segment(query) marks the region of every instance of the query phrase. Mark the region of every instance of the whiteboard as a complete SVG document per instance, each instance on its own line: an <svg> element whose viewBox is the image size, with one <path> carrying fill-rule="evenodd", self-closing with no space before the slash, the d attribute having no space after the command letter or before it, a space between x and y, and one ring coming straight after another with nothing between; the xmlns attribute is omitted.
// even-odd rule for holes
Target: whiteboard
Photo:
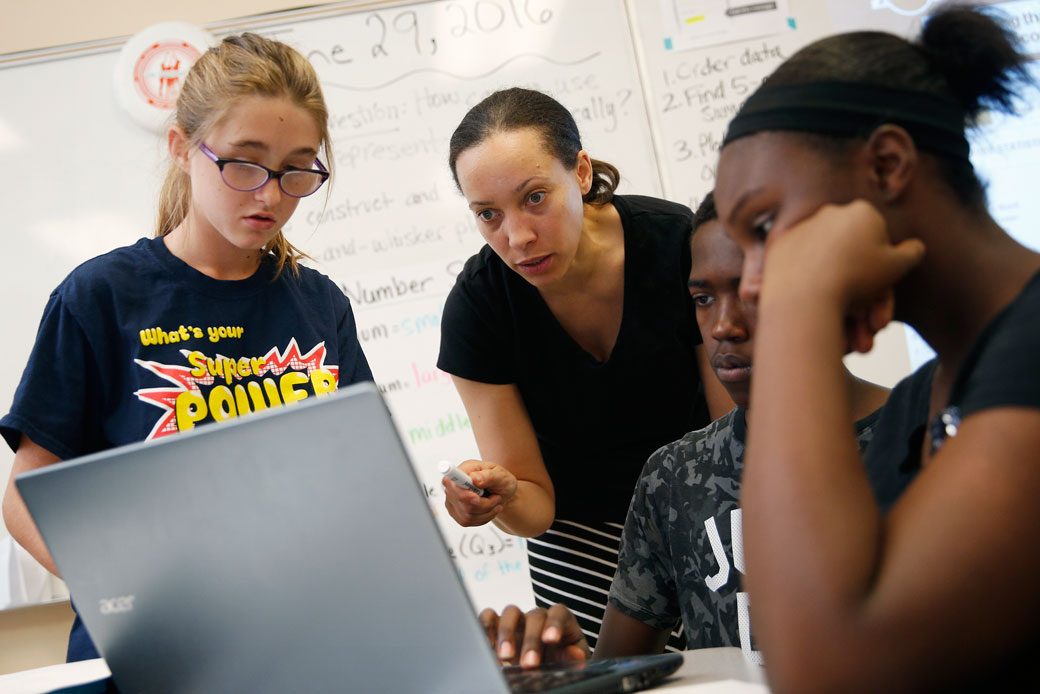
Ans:
<svg viewBox="0 0 1040 694"><path fill-rule="evenodd" d="M462 530L443 511L436 461L477 456L468 420L447 376L435 369L442 303L464 261L482 242L446 167L448 137L467 109L495 88L519 85L551 92L574 112L589 153L621 168L621 192L661 195L694 207L714 184L715 160L728 119L754 86L797 48L828 33L871 28L912 36L935 0L775 0L783 21L767 28L683 43L673 34L681 0L443 0L408 5L383 3L372 9L330 6L251 18L210 27L218 35L250 29L281 39L303 51L317 68L330 106L337 171L326 202L320 194L302 203L286 233L351 297L364 347L476 607L532 604L523 542L491 528ZM139 128L115 106L110 82L121 40L0 60L0 176L7 205L0 268L4 337L0 345L0 405L5 411L27 358L47 295L74 266L91 256L151 234L165 152L160 138ZM1024 119L995 119L973 140L975 164L987 178L995 216L1026 243L1037 248L1037 198L1026 189L1040 157L1036 110ZM910 340L899 325L883 332L873 354L849 360L857 375L890 385L927 356L927 347ZM1019 21L1031 53L1039 54L1040 0L1000 2ZM732 0L704 0L703 5L725 9L774 4ZM5 480L12 454L0 446L0 472Z"/></svg>
<svg viewBox="0 0 1040 694"><path fill-rule="evenodd" d="M467 109L498 88L517 85L548 91L572 110L591 156L614 163L622 173L621 191L660 196L661 188L624 0L471 0L386 6L366 11L333 6L253 18L214 30L217 35L249 29L281 40L299 49L317 69L329 107L336 171L327 200L320 194L303 201L285 232L351 298L363 347L476 607L533 606L523 541L490 527L462 529L445 512L436 461L478 456L468 419L447 375L435 368L442 304L465 260L483 245L471 214L452 181L447 164L448 139ZM6 339L0 349L0 397L9 403L27 358L47 295L75 265L92 256L151 234L165 154L161 138L138 127L114 105L111 84L120 42L108 47L67 52L63 57L23 61L1 70L0 168L8 211L0 276ZM0 455L0 471L7 473L12 456L5 446ZM388 494L387 515L393 515L393 494Z"/></svg>
<svg viewBox="0 0 1040 694"><path fill-rule="evenodd" d="M648 100L666 197L695 208L714 185L718 155L729 121L746 99L784 60L803 46L834 31L847 15L867 6L871 0L782 0L764 3L741 0L714 0L697 4L685 0L634 0L638 33L645 57L645 79L650 96ZM892 323L876 336L874 350L868 355L849 354L845 364L859 377L891 387L910 371L906 327ZM770 23L759 22L760 26L743 26L754 14L740 14L740 7L766 8L759 15L775 14ZM869 18L883 23L886 17L913 34L911 19L887 10ZM704 37L682 37L685 19L701 19L688 26L705 25ZM700 8L693 16L686 8L692 4ZM854 23L863 23L866 18L858 17Z"/></svg>
<svg viewBox="0 0 1040 694"><path fill-rule="evenodd" d="M729 120L763 79L799 48L823 36L846 31L880 30L911 38L918 34L922 20L939 5L937 0L705 0L633 0L633 19L644 60L644 80L665 196L694 208L714 186L717 158ZM1028 192L1034 178L1025 172L1040 170L1040 97L1033 91L1021 117L992 116L972 137L972 161L987 186L991 213L1001 225L1028 247L1040 248L1038 197ZM845 362L857 376L890 386L935 354L911 328L894 322L876 336L874 351L867 355L850 354ZM1018 31L1028 54L1040 56L1040 0L984 0L1003 11ZM754 7L760 15L777 14L779 20L767 31L741 26L751 16L741 10ZM715 23L690 40L693 29Z"/></svg>

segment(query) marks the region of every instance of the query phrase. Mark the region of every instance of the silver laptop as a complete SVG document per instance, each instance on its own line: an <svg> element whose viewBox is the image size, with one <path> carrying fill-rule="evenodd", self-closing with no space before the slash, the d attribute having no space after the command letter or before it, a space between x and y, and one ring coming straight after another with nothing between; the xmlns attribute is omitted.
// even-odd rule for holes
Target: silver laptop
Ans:
<svg viewBox="0 0 1040 694"><path fill-rule="evenodd" d="M365 382L332 394L151 442L121 447L21 475L15 480L71 592L79 612L121 692L366 692L480 694L516 691L591 692L634 691L662 680L682 663L678 654L593 664L597 677L565 684L574 671L525 674L511 687L486 640L386 406L374 385Z"/></svg>

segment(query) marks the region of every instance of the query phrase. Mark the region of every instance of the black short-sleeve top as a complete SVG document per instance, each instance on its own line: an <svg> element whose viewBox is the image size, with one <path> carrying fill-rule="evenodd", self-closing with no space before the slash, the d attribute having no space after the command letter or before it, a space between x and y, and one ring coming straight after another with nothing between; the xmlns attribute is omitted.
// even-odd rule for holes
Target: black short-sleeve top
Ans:
<svg viewBox="0 0 1040 694"><path fill-rule="evenodd" d="M932 384L938 361L933 359L895 386L883 410L874 438L864 457L883 510L887 511L922 467L921 453L926 427L931 427L933 446L940 445L947 434L941 416L952 412L956 421L987 409L999 407L1022 407L1040 409L1040 370L1036 356L1040 351L1040 273L1036 273L1017 297L1001 310L973 340L971 347L958 367L946 406L932 421L928 421Z"/></svg>
<svg viewBox="0 0 1040 694"><path fill-rule="evenodd" d="M493 384L516 384L530 416L543 458L556 490L556 518L623 522L639 472L649 455L659 447L705 425L709 419L693 351L700 339L687 286L690 267L689 235L692 213L686 206L643 196L615 196L612 202L622 219L625 246L624 307L618 338L608 360L600 362L577 344L558 322L536 288L504 264L488 246L467 261L447 299L443 314L438 368L464 379Z"/></svg>

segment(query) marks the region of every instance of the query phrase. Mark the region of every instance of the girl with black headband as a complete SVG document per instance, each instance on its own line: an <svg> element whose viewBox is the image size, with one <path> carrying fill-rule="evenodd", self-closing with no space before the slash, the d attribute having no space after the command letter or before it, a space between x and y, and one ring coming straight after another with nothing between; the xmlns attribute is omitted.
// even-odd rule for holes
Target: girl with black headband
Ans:
<svg viewBox="0 0 1040 694"><path fill-rule="evenodd" d="M746 254L741 295L759 306L750 427L742 499L745 554L753 631L776 690L864 690L973 688L1035 690L1040 679L1035 649L1040 639L1040 400L1040 257L1008 236L987 212L984 191L969 162L964 130L987 108L1011 111L1018 79L1026 77L1026 61L1001 23L977 7L943 7L928 20L916 44L883 33L863 32L822 39L793 55L747 102L732 122L722 150L715 193L720 218ZM867 463L881 462L890 484L870 484L850 426L842 357L848 350L868 351L875 333L893 317L913 325L937 352L937 358L896 387L876 428Z"/></svg>

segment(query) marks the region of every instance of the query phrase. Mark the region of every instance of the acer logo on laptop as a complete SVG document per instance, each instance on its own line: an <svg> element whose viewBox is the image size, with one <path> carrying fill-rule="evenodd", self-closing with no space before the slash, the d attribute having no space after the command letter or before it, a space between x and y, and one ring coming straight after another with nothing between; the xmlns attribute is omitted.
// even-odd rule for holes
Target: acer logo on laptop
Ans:
<svg viewBox="0 0 1040 694"><path fill-rule="evenodd" d="M134 595L121 596L109 598L103 598L99 600L99 612L103 615L109 615L129 612L133 609L135 597Z"/></svg>

